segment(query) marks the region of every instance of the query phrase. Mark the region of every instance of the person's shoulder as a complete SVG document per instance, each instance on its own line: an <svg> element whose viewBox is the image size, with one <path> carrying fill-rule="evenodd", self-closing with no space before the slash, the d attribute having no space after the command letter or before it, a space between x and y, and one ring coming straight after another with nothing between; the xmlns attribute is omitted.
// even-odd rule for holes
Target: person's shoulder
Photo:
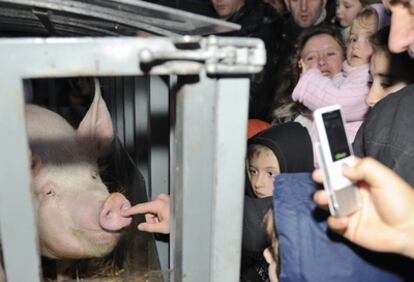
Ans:
<svg viewBox="0 0 414 282"><path fill-rule="evenodd" d="M246 1L245 5L234 15L233 19L243 27L247 32L252 33L258 32L259 29L261 33L262 32L266 32L267 30L277 32L280 20L280 16L278 16L276 12L269 4L262 1L254 0L250 1Z"/></svg>
<svg viewBox="0 0 414 282"><path fill-rule="evenodd" d="M414 103L414 84L410 84L412 85L407 86L400 90L392 94L387 96L377 103L371 111L373 113L388 111L395 111L400 109L401 108L411 107L412 103Z"/></svg>
<svg viewBox="0 0 414 282"><path fill-rule="evenodd" d="M375 105L370 111L366 120L364 124L365 129L369 132L377 130L385 130L384 126L389 129L406 125L406 121L409 121L409 123L414 125L411 121L414 116L413 106L414 108L414 84L406 87L397 92L390 95L384 98Z"/></svg>

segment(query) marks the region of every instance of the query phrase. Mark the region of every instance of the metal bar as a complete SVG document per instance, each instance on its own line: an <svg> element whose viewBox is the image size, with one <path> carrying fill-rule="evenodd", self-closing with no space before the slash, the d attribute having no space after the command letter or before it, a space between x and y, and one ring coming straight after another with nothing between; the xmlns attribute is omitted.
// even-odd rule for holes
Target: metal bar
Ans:
<svg viewBox="0 0 414 282"><path fill-rule="evenodd" d="M151 133L149 124L150 114L149 97L150 93L149 86L149 78L146 76L142 77L136 77L134 80L134 108L135 114L134 119L134 134L135 146L134 150L135 152L134 159L137 163L137 166L144 178L147 185L147 197L151 196L151 184L150 174L148 166L150 158L150 146L149 141Z"/></svg>
<svg viewBox="0 0 414 282"><path fill-rule="evenodd" d="M36 282L40 281L40 262L37 253L37 236L31 195L30 190L30 177L27 145L24 118L23 83L16 73L2 72L2 91L0 107L0 112L3 118L0 119L0 126L3 136L0 148L0 154L4 161L0 162L0 228L2 241L7 243L2 245L7 281L12 282L31 281ZM9 64L3 62L2 67L7 68ZM24 265L24 271L21 270Z"/></svg>
<svg viewBox="0 0 414 282"><path fill-rule="evenodd" d="M56 11L66 12L86 16L90 16L110 21L117 22L152 32L156 34L171 36L176 34L169 31L155 26L151 24L136 20L137 14L122 12L108 8L75 1L65 0L45 0L41 1L37 0L3 0L1 1L14 4L29 5L38 8L48 9Z"/></svg>
<svg viewBox="0 0 414 282"><path fill-rule="evenodd" d="M150 180L149 186L151 193L148 197L153 198L160 194L160 193L169 194L169 130L170 126L169 121L169 90L167 82L160 77L152 76L148 78L150 83L149 108L150 106L150 127L151 131L150 138L150 156L149 160ZM157 239L156 244L162 270L167 270L169 266L169 248L168 243Z"/></svg>
<svg viewBox="0 0 414 282"><path fill-rule="evenodd" d="M213 223L212 230L211 281L239 281L239 275L241 256L240 252L244 193L244 178L245 164L244 159L246 148L246 134L248 113L249 79L222 79L217 81L217 95L215 115L215 125L216 129L215 140L215 161L214 165L215 171L214 204L212 213Z"/></svg>
<svg viewBox="0 0 414 282"><path fill-rule="evenodd" d="M210 79L202 75L199 83L192 85L188 84L184 86L177 96L176 163L176 179L174 200L176 215L182 222L176 226L175 246L182 251L176 254L175 261L175 281L238 281L239 275L243 194L244 188L243 161L246 143L247 102L249 84L247 79L237 79L218 81L214 79Z"/></svg>
<svg viewBox="0 0 414 282"><path fill-rule="evenodd" d="M43 25L48 32L52 35L55 35L56 33L54 26L50 19L51 12L46 10L47 11L43 10L33 9L32 12L39 20Z"/></svg>
<svg viewBox="0 0 414 282"><path fill-rule="evenodd" d="M42 38L30 39L24 38L22 39L0 39L0 50L3 52L1 57L9 63L9 67L8 71L19 71L22 78L38 78L54 76L54 77L95 75L99 76L124 75L142 75L143 73L140 67L139 54L140 50L147 49L150 44L151 49L168 50L175 51L174 45L163 38L153 38L149 41L141 38L56 38L40 39ZM71 54L70 60L62 54ZM151 72L157 74L156 67ZM21 67L23 63L25 68Z"/></svg>
<svg viewBox="0 0 414 282"><path fill-rule="evenodd" d="M200 31L205 30L210 34L241 29L239 25L190 13L137 0L133 1L99 1L95 4L82 1L62 0L1 0L1 2L24 5L42 9L46 9L97 18L126 25L161 35L169 36L181 34L199 34ZM211 25L210 30L203 28L207 25ZM159 17L154 17L154 13L160 13ZM114 2L113 7L108 7L111 2Z"/></svg>

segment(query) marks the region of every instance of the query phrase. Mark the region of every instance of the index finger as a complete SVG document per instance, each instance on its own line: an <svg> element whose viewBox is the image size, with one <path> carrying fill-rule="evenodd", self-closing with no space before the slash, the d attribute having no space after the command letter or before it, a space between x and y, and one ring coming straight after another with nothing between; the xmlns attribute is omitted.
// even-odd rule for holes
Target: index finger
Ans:
<svg viewBox="0 0 414 282"><path fill-rule="evenodd" d="M158 208L156 204L153 203L155 202L144 202L146 203L141 203L134 206L126 210L121 211L122 216L129 216L137 214L153 213L157 213L158 212Z"/></svg>

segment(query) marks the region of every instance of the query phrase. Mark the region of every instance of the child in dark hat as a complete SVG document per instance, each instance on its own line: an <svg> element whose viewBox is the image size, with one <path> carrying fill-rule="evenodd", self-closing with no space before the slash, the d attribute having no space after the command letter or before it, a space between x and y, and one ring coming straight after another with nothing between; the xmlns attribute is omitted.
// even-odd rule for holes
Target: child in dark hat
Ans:
<svg viewBox="0 0 414 282"><path fill-rule="evenodd" d="M242 281L266 281L267 266L262 255L264 249L270 244L267 240L263 225L263 219L266 212L271 208L272 204L273 183L276 176L281 173L310 172L313 170L313 154L311 141L308 133L306 129L298 123L294 122L290 122L275 126L261 132L249 139L248 144L246 163L247 169L248 180L246 184L246 192L244 212L242 256L242 271L241 275Z"/></svg>

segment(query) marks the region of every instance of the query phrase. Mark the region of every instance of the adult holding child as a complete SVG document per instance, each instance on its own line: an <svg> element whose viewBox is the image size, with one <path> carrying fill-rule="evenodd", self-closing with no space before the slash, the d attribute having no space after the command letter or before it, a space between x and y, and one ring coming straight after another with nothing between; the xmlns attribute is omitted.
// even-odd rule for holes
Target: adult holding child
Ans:
<svg viewBox="0 0 414 282"><path fill-rule="evenodd" d="M323 72L318 69L317 65L321 59L319 55L313 51L304 54L299 63L302 68L302 74L293 92L292 97L294 101L298 101L313 111L321 107L337 104L341 105L346 123L346 129L350 142L354 141L357 131L365 119L368 107L364 101L369 91L369 65L371 57L373 53L373 47L369 39L373 35L388 22L379 20L377 10L372 7L368 7L361 10L353 22L349 38L346 43L346 58L342 65L343 71L339 73L333 78L326 77ZM313 125L311 129L311 136L315 142L316 131Z"/></svg>
<svg viewBox="0 0 414 282"><path fill-rule="evenodd" d="M326 10L327 0L284 0L285 5L287 12L283 17L283 21L281 25L282 31L282 37L283 41L281 41L278 55L280 59L279 65L274 74L275 85L278 89L280 84L284 84L286 79L284 76L286 69L290 68L291 57L294 56L296 47L295 46L301 33L311 28L329 23Z"/></svg>
<svg viewBox="0 0 414 282"><path fill-rule="evenodd" d="M295 53L291 58L280 84L278 88L274 99L273 124L282 123L295 120L301 123L306 127L311 126L310 111L292 100L292 93L299 80L301 71L300 62L302 60L306 61L308 55L313 53L316 58L314 65L323 75L331 79L335 79L336 75L340 74L342 70L342 63L345 57L345 47L339 30L329 24L326 24L315 27L309 28L301 34L295 47Z"/></svg>

